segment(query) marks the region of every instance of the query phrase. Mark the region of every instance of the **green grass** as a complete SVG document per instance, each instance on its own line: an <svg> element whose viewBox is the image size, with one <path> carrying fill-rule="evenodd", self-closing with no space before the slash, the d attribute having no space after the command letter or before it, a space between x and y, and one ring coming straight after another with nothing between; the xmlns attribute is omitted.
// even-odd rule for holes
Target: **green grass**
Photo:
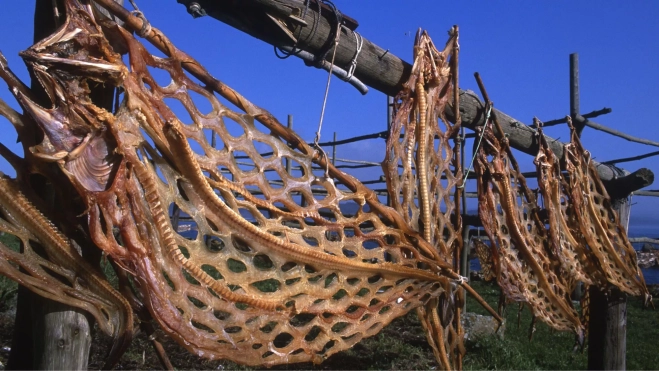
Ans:
<svg viewBox="0 0 659 371"><path fill-rule="evenodd" d="M627 369L655 369L659 368L659 353L657 350L657 342L659 339L659 310L643 309L639 299L630 299L627 305L627 356L626 363Z"/></svg>
<svg viewBox="0 0 659 371"><path fill-rule="evenodd" d="M528 340L531 317L530 310L524 309L521 316L520 327L517 326L517 305L509 305L505 315L506 323L505 340L493 338L485 339L475 343L467 344L467 354L464 361L464 368L473 370L486 369L587 369L587 348L582 352L572 352L575 342L574 335L570 332L559 332L551 330L545 323L537 322L532 342ZM637 298L629 298L627 306L628 315L627 342L627 369L657 369L659 365L659 355L655 343L659 336L659 311L647 310L643 308L641 300ZM499 290L497 286L475 282L471 285L495 308L498 300ZM482 314L487 314L474 300L468 300L468 310Z"/></svg>
<svg viewBox="0 0 659 371"><path fill-rule="evenodd" d="M522 311L518 326L518 304L509 304L505 314L506 326L504 340L493 338L482 339L477 343L468 343L464 365L465 369L580 369L585 369L587 365L587 353L572 352L575 342L575 336L570 332L558 332L551 329L544 323L537 322L533 338L529 341L531 318L531 312L527 307ZM479 282L474 282L473 286L495 310L499 297L499 287ZM468 311L475 312L481 314L487 314L485 310L472 300L468 300Z"/></svg>

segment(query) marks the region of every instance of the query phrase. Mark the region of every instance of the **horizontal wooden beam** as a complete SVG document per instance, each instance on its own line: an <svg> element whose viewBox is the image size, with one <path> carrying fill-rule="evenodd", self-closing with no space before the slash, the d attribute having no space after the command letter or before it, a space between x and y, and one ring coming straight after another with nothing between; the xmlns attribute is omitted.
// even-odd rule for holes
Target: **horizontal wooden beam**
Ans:
<svg viewBox="0 0 659 371"><path fill-rule="evenodd" d="M288 48L296 47L316 55L334 41L329 38L336 26L333 16L324 11L319 18L315 1L311 2L306 15L302 14L305 8L305 0L243 0L239 1L201 0L177 0L188 7L195 2L206 14L271 45ZM355 75L365 84L388 95L395 96L411 72L411 65L378 46L364 39L362 49L358 56ZM357 49L357 43L352 31L343 28L334 63L339 67L348 68ZM291 39L288 32L282 31L281 26L265 14L276 17L286 24L298 41L296 46ZM305 22L305 27L290 18L292 14Z"/></svg>
<svg viewBox="0 0 659 371"><path fill-rule="evenodd" d="M201 0L177 0L189 8L192 3L196 4L208 15L263 41L278 47L290 48L294 46L315 55L326 49L335 25L334 16L323 11L319 18L314 0L304 14L305 0L243 0L239 1ZM390 96L394 96L402 89L402 85L408 78L411 72L411 65L383 48L363 38L363 47L357 58L357 64L354 75L365 84ZM536 131L528 125L496 109L496 114L513 148L528 154L535 156L538 150ZM604 181L608 189L613 186L620 187L623 192L630 192L650 185L654 177L650 169L641 169L629 175L623 175L613 166L601 164L594 161L600 177ZM485 114L484 105L475 93L468 91L460 91L460 108L463 126L472 130L484 123ZM336 52L335 65L347 68L354 56L357 48L356 39L349 29L342 28L340 42ZM547 138L553 151L562 159L564 143L552 138ZM452 107L448 104L446 114L449 119L453 120ZM272 20L266 13L279 19L279 23ZM291 40L290 34L297 38L297 45ZM282 30L282 25L288 26L288 33Z"/></svg>
<svg viewBox="0 0 659 371"><path fill-rule="evenodd" d="M659 197L659 191L637 191L633 192L634 197L635 196L646 196L655 197Z"/></svg>

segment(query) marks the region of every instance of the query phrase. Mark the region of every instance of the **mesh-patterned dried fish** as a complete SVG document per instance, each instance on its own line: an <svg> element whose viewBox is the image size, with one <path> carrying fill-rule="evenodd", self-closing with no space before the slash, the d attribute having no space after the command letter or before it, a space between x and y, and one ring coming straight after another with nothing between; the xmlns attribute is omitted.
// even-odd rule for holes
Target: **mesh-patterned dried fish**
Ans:
<svg viewBox="0 0 659 371"><path fill-rule="evenodd" d="M485 126L483 144L477 154L475 169L478 175L479 212L485 229L492 243L496 243L499 250L500 271L498 281L507 298L528 303L534 315L559 330L573 330L581 343L584 338L584 329L569 299L570 291L562 277L558 275L554 263L550 260L547 248L547 234L537 215L538 209L536 201L526 187L524 179L512 160L506 137L500 140L493 134L493 127L491 123Z"/></svg>
<svg viewBox="0 0 659 371"><path fill-rule="evenodd" d="M446 120L444 112L455 87L452 80L456 72L450 67L458 41L457 29L453 29L443 51L437 50L427 32L417 32L414 49L414 62L410 78L403 84L403 89L395 99L396 106L388 139L386 156L383 165L391 205L404 217L409 227L419 232L434 248L432 257L437 260L451 263L457 260L458 242L461 238L461 221L449 194L460 181L461 170L455 167L453 149L449 141L460 127ZM441 294L439 301L420 308L418 313L434 352L444 368L461 368L462 342L463 338L459 320L454 317L460 310L456 308L454 297L461 289L455 285L451 286L447 282L445 293Z"/></svg>
<svg viewBox="0 0 659 371"><path fill-rule="evenodd" d="M176 48L154 27L148 34L168 51L170 58L153 57L134 36L116 26L109 29L122 37L129 49L130 69L112 52L85 4L67 0L67 22L60 31L24 54L45 86L55 107L44 109L16 90L19 101L42 127L47 139L39 148L42 158L57 161L89 206L89 228L95 243L132 275L146 305L163 330L200 357L231 359L242 364L263 365L320 360L376 333L390 321L416 307L436 305L447 289L448 279L459 279L447 262L434 258L437 251L403 221L399 214L379 202L375 194L357 180L332 168L320 155L269 115L215 79L213 83L223 95L230 95L240 108L237 112L221 102L210 88L199 85L183 72L183 65L198 64ZM89 80L123 87L125 98L120 109L113 114L90 103L86 90ZM179 235L167 215L174 203L196 223L199 233L193 240ZM172 79L165 87L153 75L166 73ZM283 160L293 161L295 171L287 173ZM210 105L210 110L201 113L198 98ZM346 204L355 205L356 215L346 215ZM167 104L181 104L186 111L173 111ZM238 155L246 156L249 166L236 162ZM311 164L315 162L328 169L319 173ZM220 146L211 146L213 136L219 139ZM258 127L257 121L270 125L265 128ZM349 189L336 186L339 181Z"/></svg>
<svg viewBox="0 0 659 371"><path fill-rule="evenodd" d="M474 239L473 242L479 262L481 267L481 271L484 281L488 282L496 279L498 275L497 272L499 268L498 257L496 254L498 253L496 249L486 244L479 239Z"/></svg>
<svg viewBox="0 0 659 371"><path fill-rule="evenodd" d="M38 210L31 203L19 189L15 181L2 174L0 178L0 231L16 237L21 243L20 251L13 250L0 242L0 273L17 282L39 295L86 311L94 317L101 330L115 339L110 350L105 367L112 367L127 348L132 338L133 319L131 307L124 297L113 288L97 270L87 263L65 236Z"/></svg>
<svg viewBox="0 0 659 371"><path fill-rule="evenodd" d="M610 285L632 295L643 295L647 302L651 301L651 297L646 286L642 273L637 264L636 253L628 239L626 231L620 224L617 213L613 210L609 196L597 174L597 170L590 161L590 154L583 147L569 117L568 122L571 132L571 142L565 146L565 163L568 179L565 185L567 194L571 204L571 210L574 215L571 226L575 231L579 231L588 247L588 252L592 260L596 262L600 272L599 288L606 289Z"/></svg>
<svg viewBox="0 0 659 371"><path fill-rule="evenodd" d="M579 281L591 286L596 281L600 286L603 282L589 252L574 229L569 226L570 215L568 215L568 199L563 188L565 184L558 159L549 146L543 133L541 125L536 125L538 129L538 134L540 145L537 156L533 159L537 169L539 190L542 196L544 208L547 212L548 223L549 227L547 231L548 252L561 263L556 272L563 276L570 293Z"/></svg>

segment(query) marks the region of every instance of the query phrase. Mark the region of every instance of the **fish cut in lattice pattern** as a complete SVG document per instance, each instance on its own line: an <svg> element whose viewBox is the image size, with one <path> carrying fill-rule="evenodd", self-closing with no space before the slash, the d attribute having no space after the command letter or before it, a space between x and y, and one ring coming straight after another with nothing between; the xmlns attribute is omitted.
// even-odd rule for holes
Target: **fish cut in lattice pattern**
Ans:
<svg viewBox="0 0 659 371"><path fill-rule="evenodd" d="M647 301L651 300L643 275L637 264L637 255L627 236L627 232L620 223L617 212L613 209L610 198L603 184L598 175L597 170L590 160L590 153L583 148L577 133L568 117L568 122L571 132L571 142L565 146L565 163L567 178L564 182L565 192L569 199L573 216L567 220L571 221L571 229L583 239L581 246L588 246L587 253L598 269L597 286L604 290L614 286L631 295L644 295Z"/></svg>
<svg viewBox="0 0 659 371"><path fill-rule="evenodd" d="M484 281L488 282L493 280L497 278L497 269L499 269L498 258L496 249L486 244L480 239L474 239L473 242L478 259L481 267L481 271Z"/></svg>
<svg viewBox="0 0 659 371"><path fill-rule="evenodd" d="M383 166L391 205L404 217L406 223L434 246L431 258L451 264L459 260L459 252L461 245L461 220L450 194L460 182L459 160L450 141L460 128L447 120L444 112L455 89L454 82L456 71L455 61L458 41L457 28L453 28L443 51L437 50L427 32L418 32L415 40L414 59L411 76L403 85L403 90L396 96L393 119L387 142L387 150ZM418 314L427 332L429 341L437 357L441 360L444 367L461 368L460 358L464 350L462 345L463 337L455 297L463 294L457 286L448 287L438 302L419 309Z"/></svg>
<svg viewBox="0 0 659 371"><path fill-rule="evenodd" d="M497 244L499 261L498 283L508 300L527 302L531 308L535 317L539 318L558 330L573 330L582 342L584 335L584 330L577 313L573 308L569 297L570 291L565 278L560 273L558 261L552 259L547 247L547 234L544 224L539 219L537 202L532 192L527 188L525 180L510 152L506 137L501 141L494 135L493 127L491 123L485 125L483 143L477 153L475 167L478 177L479 215L491 242Z"/></svg>
<svg viewBox="0 0 659 371"><path fill-rule="evenodd" d="M601 274L593 260L593 256L589 251L576 225L574 215L571 211L573 204L569 202L565 188L566 184L560 166L560 162L549 146L543 133L542 127L538 125L538 134L540 145L538 152L534 160L536 166L538 177L539 192L542 196L542 204L548 218L547 239L549 253L561 264L557 267L559 274L565 278L569 293L573 291L579 281L586 285L590 285L596 282L598 286L604 283Z"/></svg>
<svg viewBox="0 0 659 371"><path fill-rule="evenodd" d="M107 359L106 367L113 365L123 353L130 343L132 336L133 320L131 307L124 297L111 286L100 272L85 261L72 244L32 203L19 189L18 183L2 174L0 178L0 229L6 241L15 238L16 243L21 245L17 250L0 241L0 273L26 287L40 296L86 311L94 317L101 331L115 339Z"/></svg>
<svg viewBox="0 0 659 371"><path fill-rule="evenodd" d="M58 32L25 52L26 59L49 92L54 108L44 109L19 92L14 92L22 106L42 126L47 138L37 151L56 160L85 201L89 210L89 228L93 241L131 275L140 298L167 334L201 357L230 359L243 364L264 365L321 360L377 332L396 317L421 306L454 300L452 279L458 278L446 261L436 258L436 251L392 209L381 204L375 194L357 180L334 169L321 154L260 109L217 80L212 80L216 91L237 103L238 109L223 103L211 88L198 83L183 71L183 64L199 64L173 46L155 27L146 36L159 42L171 57L163 58L151 54L132 34L109 22L106 31L121 39L128 48L128 66L110 47L90 13L90 8L72 0L67 1L67 21ZM123 88L122 106L114 114L94 105L85 94L90 80ZM193 220L199 232L190 240L177 233L168 216L174 205ZM355 215L347 214L345 204L354 205ZM63 118L64 125L54 127L53 118ZM171 81L163 83L154 75L164 75ZM294 171L287 172L285 161L292 162ZM211 108L205 111L199 103L204 100ZM311 165L315 162L325 169L317 170ZM184 110L172 110L173 105L183 106Z"/></svg>
<svg viewBox="0 0 659 371"><path fill-rule="evenodd" d="M414 48L415 57L411 75L394 101L395 110L387 143L387 151L383 166L392 207L401 213L409 225L421 234L436 247L438 256L451 263L454 253L452 249L460 235L460 222L453 222L455 208L450 193L460 182L459 174L456 176L453 164L454 152L450 141L460 127L451 123L445 116L445 109L455 88L452 83L451 54L457 42L457 32L453 33L441 52L437 50L426 31L418 33Z"/></svg>

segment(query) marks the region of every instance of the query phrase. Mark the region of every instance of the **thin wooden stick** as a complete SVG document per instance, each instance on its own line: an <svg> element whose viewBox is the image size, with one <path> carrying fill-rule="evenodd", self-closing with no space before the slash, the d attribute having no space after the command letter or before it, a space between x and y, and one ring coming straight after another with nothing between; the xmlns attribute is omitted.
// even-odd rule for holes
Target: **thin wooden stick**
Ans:
<svg viewBox="0 0 659 371"><path fill-rule="evenodd" d="M612 112L612 108L606 108L606 107L600 110L593 111L582 116L583 118L588 119L597 117L601 115L607 114ZM543 127L555 126L556 125L562 124L567 122L565 117L562 118L553 120L551 120L543 122ZM531 127L535 128L536 126L532 123Z"/></svg>
<svg viewBox="0 0 659 371"><path fill-rule="evenodd" d="M632 195L639 196L644 196L659 197L659 191L636 191L632 193L634 194Z"/></svg>
<svg viewBox="0 0 659 371"><path fill-rule="evenodd" d="M634 161L638 160L659 155L659 151L654 151L656 152L652 152L637 156L630 157L611 160L603 162L601 163L604 164L618 164L618 163Z"/></svg>
<svg viewBox="0 0 659 371"><path fill-rule="evenodd" d="M483 300L481 296L476 293L474 289L466 283L462 283L462 287L466 289L468 293L472 295L477 301L481 306L483 306L501 325L503 322L503 320L501 316L489 306L489 304Z"/></svg>
<svg viewBox="0 0 659 371"><path fill-rule="evenodd" d="M652 146L659 147L659 142L637 137L623 133L617 130L609 128L603 125L593 122L582 117L577 117L576 121L592 128L597 130L602 131L621 138L625 139L629 141L643 144Z"/></svg>

